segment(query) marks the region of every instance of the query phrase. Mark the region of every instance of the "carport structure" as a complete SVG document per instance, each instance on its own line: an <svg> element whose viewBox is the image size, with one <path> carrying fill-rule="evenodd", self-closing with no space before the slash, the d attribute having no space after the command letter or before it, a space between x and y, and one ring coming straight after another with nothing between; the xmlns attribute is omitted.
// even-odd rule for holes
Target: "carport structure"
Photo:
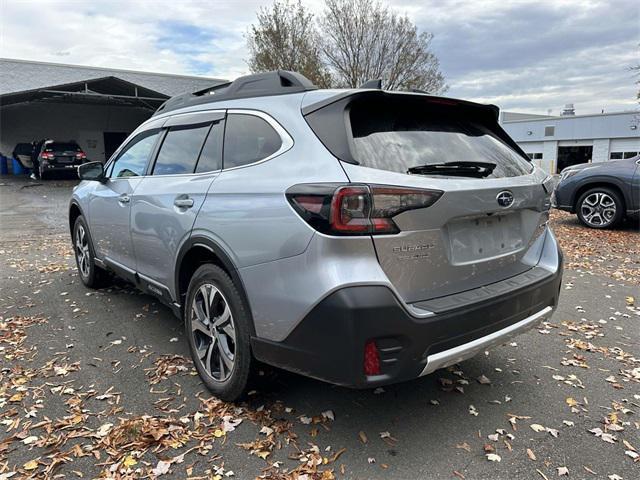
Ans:
<svg viewBox="0 0 640 480"><path fill-rule="evenodd" d="M99 68L5 59L0 59L0 153L10 156L16 144L47 138L62 141L76 140L90 160L105 161L131 131L150 116L164 101L174 95L210 87L225 82L219 79Z"/></svg>

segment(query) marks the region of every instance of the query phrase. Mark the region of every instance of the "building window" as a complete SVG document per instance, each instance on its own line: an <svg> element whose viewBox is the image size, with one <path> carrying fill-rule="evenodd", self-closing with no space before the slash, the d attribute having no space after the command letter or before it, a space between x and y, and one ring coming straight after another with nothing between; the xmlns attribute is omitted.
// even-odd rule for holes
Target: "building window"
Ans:
<svg viewBox="0 0 640 480"><path fill-rule="evenodd" d="M555 126L545 126L544 132L544 136L547 137L551 137L555 135Z"/></svg>
<svg viewBox="0 0 640 480"><path fill-rule="evenodd" d="M627 152L611 152L610 155L610 159L613 160L626 159L635 157L639 153L637 152L629 151Z"/></svg>
<svg viewBox="0 0 640 480"><path fill-rule="evenodd" d="M528 156L530 160L540 160L543 158L543 154L541 153L527 153L527 157Z"/></svg>

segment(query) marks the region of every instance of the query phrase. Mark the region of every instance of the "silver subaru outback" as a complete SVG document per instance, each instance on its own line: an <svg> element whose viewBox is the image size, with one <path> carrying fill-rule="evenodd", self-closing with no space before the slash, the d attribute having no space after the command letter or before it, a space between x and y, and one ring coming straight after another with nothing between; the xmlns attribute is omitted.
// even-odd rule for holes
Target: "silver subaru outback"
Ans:
<svg viewBox="0 0 640 480"><path fill-rule="evenodd" d="M253 366L259 361L339 385L367 388L416 378L470 357L548 319L558 303L563 258L548 222L552 182L499 126L497 107L412 92L390 92L375 88L320 90L298 73L280 71L247 76L213 88L171 98L124 142L105 165L95 162L78 167L82 182L75 188L69 207L69 221L80 279L88 287L100 286L109 270L166 303L184 322L190 350L203 383L219 398L234 400L244 392Z"/></svg>

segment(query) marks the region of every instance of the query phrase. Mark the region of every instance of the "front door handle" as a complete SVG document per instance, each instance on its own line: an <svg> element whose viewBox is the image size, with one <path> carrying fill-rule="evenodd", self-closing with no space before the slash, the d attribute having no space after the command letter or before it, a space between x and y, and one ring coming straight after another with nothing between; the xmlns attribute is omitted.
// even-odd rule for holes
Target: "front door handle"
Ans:
<svg viewBox="0 0 640 480"><path fill-rule="evenodd" d="M174 200L174 205L179 208L191 208L194 204L194 202L192 198L186 197L181 197Z"/></svg>
<svg viewBox="0 0 640 480"><path fill-rule="evenodd" d="M123 204L129 203L130 202L130 198L129 196L125 194L126 195L121 195L118 199L119 202Z"/></svg>

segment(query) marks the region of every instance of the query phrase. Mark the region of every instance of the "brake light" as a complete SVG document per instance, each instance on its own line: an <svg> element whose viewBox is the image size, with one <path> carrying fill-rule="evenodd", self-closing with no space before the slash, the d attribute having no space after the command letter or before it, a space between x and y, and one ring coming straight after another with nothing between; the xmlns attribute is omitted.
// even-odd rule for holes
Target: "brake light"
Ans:
<svg viewBox="0 0 640 480"><path fill-rule="evenodd" d="M316 230L331 235L349 235L394 234L400 230L392 218L404 211L429 207L439 199L443 192L436 190L376 185L304 184L294 186L287 191L287 197L296 212Z"/></svg>
<svg viewBox="0 0 640 480"><path fill-rule="evenodd" d="M372 339L366 342L364 352L364 372L366 376L381 375L380 358L379 352L375 343Z"/></svg>
<svg viewBox="0 0 640 480"><path fill-rule="evenodd" d="M81 151L80 150L77 154L76 152L76 158L79 159L85 159L87 158L85 153Z"/></svg>
<svg viewBox="0 0 640 480"><path fill-rule="evenodd" d="M45 151L41 153L41 158L46 159L54 159L54 157L55 157L53 153Z"/></svg>

